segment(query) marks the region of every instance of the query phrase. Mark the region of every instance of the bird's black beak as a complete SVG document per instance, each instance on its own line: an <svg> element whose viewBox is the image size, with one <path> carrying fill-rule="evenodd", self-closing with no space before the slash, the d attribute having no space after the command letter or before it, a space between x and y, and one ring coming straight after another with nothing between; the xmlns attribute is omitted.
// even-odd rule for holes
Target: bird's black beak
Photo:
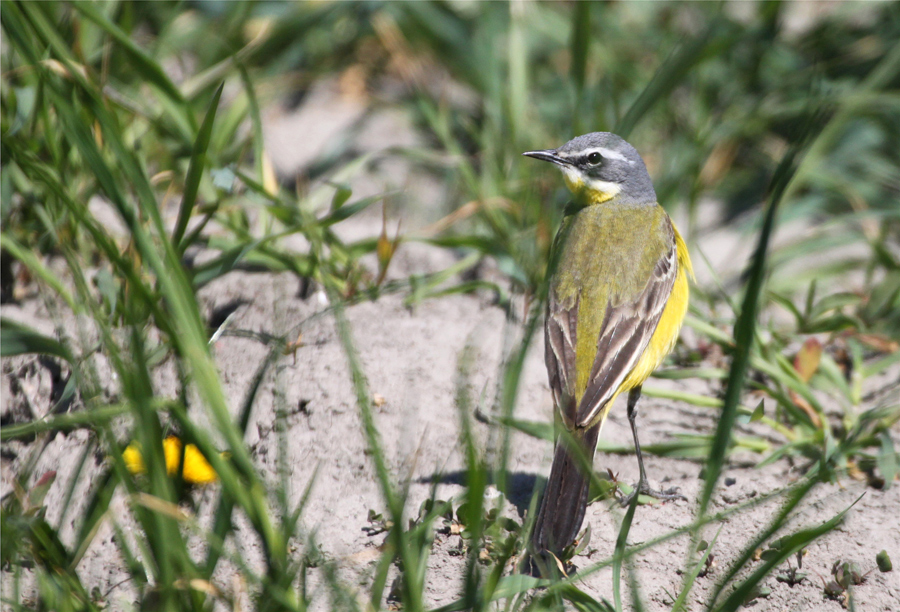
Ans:
<svg viewBox="0 0 900 612"><path fill-rule="evenodd" d="M570 165L569 161L559 156L556 150L537 150L533 151L529 151L522 153L522 155L549 162L559 165Z"/></svg>

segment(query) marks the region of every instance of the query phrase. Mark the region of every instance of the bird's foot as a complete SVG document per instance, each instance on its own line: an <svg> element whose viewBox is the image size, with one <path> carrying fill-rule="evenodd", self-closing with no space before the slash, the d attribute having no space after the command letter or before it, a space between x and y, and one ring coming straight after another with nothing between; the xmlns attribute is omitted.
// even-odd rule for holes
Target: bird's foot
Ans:
<svg viewBox="0 0 900 612"><path fill-rule="evenodd" d="M671 501L679 499L687 501L687 498L679 492L678 486L663 490L652 490L646 481L637 483L631 493L622 497L619 501L622 506L628 506L636 495L646 495L662 501Z"/></svg>

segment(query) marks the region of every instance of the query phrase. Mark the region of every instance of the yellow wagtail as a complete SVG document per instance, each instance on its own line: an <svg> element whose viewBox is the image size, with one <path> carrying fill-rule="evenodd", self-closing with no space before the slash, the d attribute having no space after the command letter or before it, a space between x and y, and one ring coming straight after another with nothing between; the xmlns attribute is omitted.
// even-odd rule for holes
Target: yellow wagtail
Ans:
<svg viewBox="0 0 900 612"><path fill-rule="evenodd" d="M658 205L652 182L641 157L631 145L612 133L597 132L577 137L557 149L530 151L523 155L557 164L574 196L573 211L565 217L555 241L545 325L545 358L557 416L588 458L593 457L600 430L617 395L628 391L628 413L641 475L633 494L643 493L663 499L681 498L676 489L652 491L647 483L636 427L637 405L643 383L674 347L688 306L688 275L693 275L687 248L664 209ZM549 551L558 554L575 540L585 515L590 481L560 438L532 537L532 548L537 555Z"/></svg>

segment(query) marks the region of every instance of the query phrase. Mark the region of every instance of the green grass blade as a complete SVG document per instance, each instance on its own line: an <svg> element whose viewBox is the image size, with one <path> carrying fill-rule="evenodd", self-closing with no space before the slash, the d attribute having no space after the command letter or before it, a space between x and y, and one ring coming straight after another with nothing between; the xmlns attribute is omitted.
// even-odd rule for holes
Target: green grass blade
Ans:
<svg viewBox="0 0 900 612"><path fill-rule="evenodd" d="M686 578L681 592L678 597L672 605L671 612L680 612L684 607L691 590L701 570L705 567L706 563L721 532L722 527L720 527L713 539L708 545L704 553L691 571L686 573Z"/></svg>
<svg viewBox="0 0 900 612"><path fill-rule="evenodd" d="M712 55L713 42L717 51L722 52L727 48L736 44L740 39L727 25L724 20L713 19L704 32L685 43L668 57L660 66L651 80L618 123L613 131L622 137L627 139L633 129L644 115L658 102L664 98L676 87L684 83L686 74L700 62Z"/></svg>
<svg viewBox="0 0 900 612"><path fill-rule="evenodd" d="M783 539L777 552L763 562L750 576L740 583L736 587L725 601L714 609L715 612L731 612L739 609L755 587L779 565L791 556L820 537L830 532L840 525L848 511L859 501L860 497L849 507L821 525L817 527L802 530Z"/></svg>
<svg viewBox="0 0 900 612"><path fill-rule="evenodd" d="M624 516L616 541L612 563L613 579L613 591L614 603L616 612L622 612L621 589L621 572L623 563L625 559L625 551L627 544L627 537L631 527L640 496L634 495Z"/></svg>
<svg viewBox="0 0 900 612"><path fill-rule="evenodd" d="M52 418L20 424L5 426L0 431L0 440L5 441L31 436L48 431L68 431L74 429L92 427L102 425L107 422L130 411L130 406L126 404L119 404L58 415Z"/></svg>
<svg viewBox="0 0 900 612"><path fill-rule="evenodd" d="M265 154L261 115L254 85L250 77L244 64L239 62L238 66L244 88L247 95L249 112L251 120L253 138L254 160L258 182L262 185L265 181L264 170L264 156Z"/></svg>
<svg viewBox="0 0 900 612"><path fill-rule="evenodd" d="M56 527L57 531L65 525L68 517L68 512L73 509L71 502L76 489L80 483L83 472L89 458L93 458L97 450L97 438L92 436L80 451L78 461L74 463L74 469L73 469L63 497L62 510L59 519L56 523ZM73 523L81 518L75 517ZM77 566L77 562L73 565Z"/></svg>
<svg viewBox="0 0 900 612"><path fill-rule="evenodd" d="M751 560L758 549L781 528L785 525L790 515L817 483L817 474L811 474L799 486L790 491L787 501L780 507L778 512L767 527L755 535L752 541L744 548L739 556L731 565L727 573L720 578L710 599L710 604L714 603L722 592L731 581L747 564Z"/></svg>
<svg viewBox="0 0 900 612"><path fill-rule="evenodd" d="M584 88L591 37L591 2L579 2L574 5L572 12L572 21L570 39L570 49L571 57L570 76L576 88L576 95L580 98Z"/></svg>
<svg viewBox="0 0 900 612"><path fill-rule="evenodd" d="M750 355L755 335L760 296L763 288L769 242L775 225L776 215L783 196L796 170L795 160L803 144L802 140L785 155L774 174L769 189L770 195L756 249L753 257L740 314L735 324L734 333L735 350L729 372L723 406L705 471L705 480L698 506L698 517L704 516L723 467L731 438L750 362Z"/></svg>
<svg viewBox="0 0 900 612"><path fill-rule="evenodd" d="M60 296L73 311L77 312L79 309L74 299L59 277L48 268L35 253L28 249L13 237L4 232L0 236L0 246L14 258L27 267L33 275L48 285L56 295Z"/></svg>
<svg viewBox="0 0 900 612"><path fill-rule="evenodd" d="M134 64L136 70L146 80L154 85L170 99L172 107L179 110L176 118L186 134L195 132L197 128L196 122L182 93L157 62L139 47L130 37L98 10L93 2L85 1L73 2L74 7L85 17L107 32L125 52Z"/></svg>
<svg viewBox="0 0 900 612"><path fill-rule="evenodd" d="M23 324L4 318L0 323L0 356L5 357L24 354L44 354L58 357L72 364L74 360L69 349L59 341L44 335Z"/></svg>
<svg viewBox="0 0 900 612"><path fill-rule="evenodd" d="M605 601L599 601L589 595L571 583L560 583L561 587L554 595L560 595L574 607L579 612L612 612L613 608Z"/></svg>
<svg viewBox="0 0 900 612"><path fill-rule="evenodd" d="M473 358L471 344L466 345L458 359L456 389L456 402L466 467L467 484L464 524L470 535L471 543L464 578L464 599L467 609L480 610L485 603L480 595L482 588L482 574L479 567L479 556L481 549L481 538L483 533L484 497L488 476L486 467L480 459L473 435L470 416L472 404L469 388Z"/></svg>
<svg viewBox="0 0 900 612"><path fill-rule="evenodd" d="M71 569L74 571L89 548L99 528L109 509L110 503L119 483L118 478L114 470L109 470L92 483L92 491L90 500L84 513L84 518L79 528L75 541L74 552L72 556Z"/></svg>
<svg viewBox="0 0 900 612"><path fill-rule="evenodd" d="M266 374L280 354L281 344L272 347L267 357L262 363L255 374L246 393L238 414L238 428L244 434L249 423L251 411ZM224 541L233 526L231 518L235 503L235 499L229 495L227 490L223 489L219 494L219 500L216 506L211 534L220 541ZM222 552L221 548L210 547L203 565L203 574L208 577L212 577Z"/></svg>
<svg viewBox="0 0 900 612"><path fill-rule="evenodd" d="M206 115L195 140L181 204L172 237L172 242L182 254L189 245L182 242L189 220L196 202L199 186L206 163L206 157L214 122L222 92L224 88L223 82L215 92L208 108Z"/></svg>

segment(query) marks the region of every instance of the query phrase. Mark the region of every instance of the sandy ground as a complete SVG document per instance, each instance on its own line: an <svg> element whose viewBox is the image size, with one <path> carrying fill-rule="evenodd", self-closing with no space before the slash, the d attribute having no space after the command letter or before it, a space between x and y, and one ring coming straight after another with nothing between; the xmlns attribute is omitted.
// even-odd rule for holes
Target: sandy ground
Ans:
<svg viewBox="0 0 900 612"><path fill-rule="evenodd" d="M215 355L227 395L235 411L267 349L259 341L234 334L239 329L278 335L300 326L304 345L271 369L252 415L246 441L265 476L276 483L277 409L284 408L291 500L296 502L317 469L317 479L301 525L307 534L313 533L325 557L338 563L342 579L365 597L384 534L369 536L365 532L368 510L385 511L363 436L343 350L321 294L300 297L300 280L288 275L232 272L202 288L198 299L210 319L237 307L228 330L215 345ZM438 498L450 499L463 493L457 390L463 383L489 412L503 355L518 331L487 295L442 297L407 308L399 295L350 307L348 314L371 392L384 398L373 408L395 482L409 484L409 509L414 513L437 481ZM875 567L875 554L884 549L900 564L900 485L879 491L851 479L817 487L792 523L792 529L818 525L857 501L841 527L810 547L803 563L810 579L792 587L768 577L771 594L750 604L755 611L839 611L842 603L824 598L820 576L830 580L830 566L838 559L857 562L865 572ZM72 432L28 443L4 443L2 458L3 494L32 453L41 452L34 475L55 469L59 475L46 499L51 525L62 520L62 539L71 543L81 495L76 493L72 508L61 508L73 465L90 441L87 432ZM691 523L701 486L699 462L648 456L647 467L652 484L680 487L689 500L638 508L629 542L636 545ZM2 360L3 423L9 424L45 415L61 382L52 360L21 357ZM802 475L786 460L758 469L752 465L761 458L744 452L730 464L713 500L717 510L736 506L795 481ZM682 536L639 555L634 564L648 610L667 610L680 587L688 541ZM739 551L772 517L780 503L774 500L736 514L721 524L711 574L698 580L692 608L698 607ZM109 525L104 525L78 569L86 585L106 594L111 609L126 609L133 600ZM674 433L713 433L716 411L672 401L645 398L641 406L642 441L649 443L669 440ZM521 522L535 486L542 486L552 458L551 444L515 433L511 448L512 494L503 511ZM427 596L430 604L445 604L459 596L465 558L454 555L461 537L438 534L431 557ZM516 411L517 418L548 422L551 418L551 399L544 367L542 339L538 338L528 356ZM589 549L573 561L580 569L611 555L622 511L601 502L589 507L586 520L594 533ZM882 573L875 569L854 592L857 611L900 611L900 572ZM46 302L37 295L2 307L2 315L52 334L56 323L71 331L75 323L63 313L49 311ZM399 250L391 275L442 269L455 261L451 252L409 243ZM421 224L443 215L440 193L432 182L410 179L401 168L393 176L410 201L427 196L435 208L420 215ZM635 456L598 453L594 467L632 483L638 477ZM632 442L623 404L614 409L602 435L607 444L628 445ZM371 211L338 227L347 236L375 235L380 229L380 211ZM252 567L261 568L259 547L239 518L234 547ZM593 596L612 599L610 570L586 576L579 585ZM710 395L717 390L705 381L652 381L647 385ZM164 367L156 372L157 396L174 395L175 375ZM196 492L200 523L207 521L215 485ZM317 569L312 571L316 609L327 609L330 604ZM459 383L459 360L466 346L475 350L470 377ZM729 235L709 232L706 254L724 253ZM113 501L127 536L134 537L124 499ZM493 438L492 426L475 420L476 436L487 446ZM233 569L224 563L216 578L225 590L233 586ZM104 460L99 452L88 457L86 477L98 474ZM277 158L276 162L288 174L304 160ZM780 441L766 428L756 426L743 431ZM740 270L742 258L730 256L721 265ZM115 380L106 379L104 393L115 394ZM385 188L370 176L369 190ZM206 418L198 408L193 410L199 422ZM716 532L709 527L704 537L710 541Z"/></svg>
<svg viewBox="0 0 900 612"><path fill-rule="evenodd" d="M297 297L299 282L290 276L234 272L203 288L200 298L208 313L240 301L231 329L280 334L302 322L304 346L274 367L254 411L246 440L267 477L276 482L276 405L285 402L291 497L296 501L317 468L318 475L302 525L307 532L314 532L325 557L339 562L345 578L365 593L365 578L374 571L375 548L385 537L364 534L368 510L384 511L362 433L344 356L330 316L311 316L324 308L315 294L306 301ZM504 313L483 297L459 296L429 300L410 311L398 295L352 307L348 312L371 391L386 401L374 409L390 467L398 482L408 482L412 513L426 497L438 473L438 497L446 499L462 494L458 415L455 401L460 354L470 344L478 354L467 384L475 397L491 398L507 330ZM874 567L874 555L883 548L895 559L900 559L900 486L882 492L851 480L818 487L793 524L796 528L820 524L862 496L841 528L810 547L803 568L826 577L834 560L857 561L865 571ZM664 610L679 587L687 539L678 537L639 556L635 567L650 610ZM724 509L782 487L800 477L786 461L755 470L751 456L743 456L724 474L735 481L715 494L716 509ZM641 408L644 441L666 441L672 433L710 433L715 425L715 412L679 403L645 398ZM3 360L5 414L21 410L20 403L28 402L34 410L47 410L53 386L52 374L36 359ZM549 472L551 445L522 435L514 435L511 460L514 490L506 513L521 520L534 486ZM258 341L226 334L214 347L226 392L236 408L267 349ZM725 520L715 548L716 566L708 577L700 579L695 594L701 598L744 544L768 522L779 504L770 501ZM47 498L49 520L59 521L63 496L74 462L89 437L84 433L59 434L48 441L34 474L56 469L58 477ZM459 545L459 535L438 535L430 563L429 602L443 605L458 595L464 560L450 552ZM793 587L768 579L771 595L753 605L756 610L840 610L840 603L823 599L820 581L812 572L809 581ZM639 508L629 541L635 545L691 523L694 504L681 501ZM529 355L516 415L523 419L548 421L551 403L539 340ZM95 542L79 568L85 582L105 592L125 578L108 527ZM596 502L587 512L593 535L588 557L575 558L576 566L584 567L611 554L621 512ZM652 457L646 462L652 480L680 487L690 501L697 497L702 483L697 462ZM875 570L855 592L858 610L900 610L898 573L883 574ZM595 463L597 470L610 469L628 482L637 476L635 457L599 454ZM611 444L630 444L630 434L622 405L613 411L602 437ZM3 461L4 492L30 450L26 444L6 444ZM46 316L37 300L3 309L3 316L31 322ZM582 587L592 595L611 598L609 570L585 577ZM430 257L435 265L447 264L448 254L419 247L402 254L419 264ZM246 560L259 564L258 545L239 531L237 545ZM654 386L673 386L695 392L711 392L703 381L659 381ZM108 598L114 609L131 600L127 584L112 588ZM163 370L158 377L158 395L172 395L174 378ZM211 490L197 492L201 513L213 498ZM76 512L69 511L63 537L71 539ZM478 437L488 441L490 426L476 421ZM230 584L230 577L222 573L222 584ZM123 500L115 501L125 517ZM96 461L87 473L100 470Z"/></svg>

